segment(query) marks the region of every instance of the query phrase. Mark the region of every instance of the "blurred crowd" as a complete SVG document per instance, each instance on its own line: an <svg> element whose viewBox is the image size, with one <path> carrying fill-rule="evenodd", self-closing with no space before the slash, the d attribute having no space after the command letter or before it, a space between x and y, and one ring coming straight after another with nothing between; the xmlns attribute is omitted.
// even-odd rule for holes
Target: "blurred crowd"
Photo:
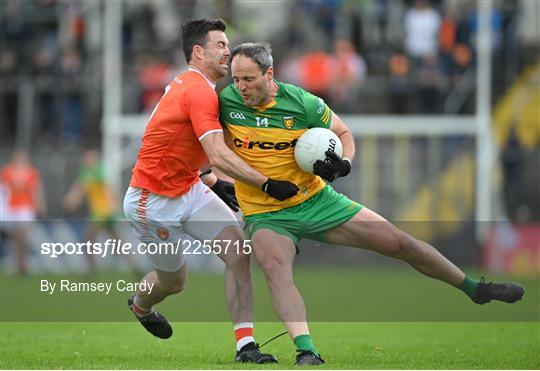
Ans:
<svg viewBox="0 0 540 371"><path fill-rule="evenodd" d="M197 17L222 17L228 24L228 34L232 45L245 41L269 41L273 46L278 79L298 84L325 98L338 113L441 113L456 114L474 112L475 58L475 38L478 25L476 1L441 0L311 0L252 2L235 0L203 1L190 0L162 1L125 1L122 9L123 113L139 113L151 111L171 77L186 67L180 48L180 25L187 19ZM31 131L33 140L77 145L92 138L99 142L101 111L103 39L105 1L5 0L0 11L0 42L2 46L0 57L0 113L3 137L14 138L18 130ZM502 91L512 82L526 58L527 45L535 43L536 18L530 18L526 2L495 0L491 19L495 93Z"/></svg>
<svg viewBox="0 0 540 371"><path fill-rule="evenodd" d="M476 64L477 2L456 0L311 0L265 1L217 0L213 1L183 0L138 1L125 0L122 6L121 42L122 50L122 113L127 114L149 114L162 94L164 86L177 74L187 67L180 46L180 25L188 19L200 17L223 18L228 24L227 32L232 46L244 41L266 41L272 43L277 79L297 84L322 97L337 113L381 114L474 114ZM106 37L105 13L106 1L4 0L0 8L0 141L3 150L0 165L8 161L9 153L14 147L32 149L32 156L45 171L44 184L67 178L66 184L77 177L77 167L84 147L99 148L102 142L101 124L103 96L103 54ZM510 87L524 67L536 61L539 47L538 22L538 5L531 1L494 0L491 17L494 103L499 95ZM66 185L47 191L49 198L57 199L69 190ZM39 156L48 149L63 151L59 156ZM513 153L521 150L520 143L508 140ZM52 207L52 215L60 215L60 207Z"/></svg>

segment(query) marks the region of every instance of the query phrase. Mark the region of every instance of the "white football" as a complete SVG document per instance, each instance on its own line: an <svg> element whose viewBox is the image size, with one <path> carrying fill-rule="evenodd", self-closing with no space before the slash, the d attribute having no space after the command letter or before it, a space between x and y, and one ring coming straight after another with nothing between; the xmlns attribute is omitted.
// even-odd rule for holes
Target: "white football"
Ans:
<svg viewBox="0 0 540 371"><path fill-rule="evenodd" d="M342 144L338 136L329 129L321 128L311 128L302 134L296 143L294 153L296 162L301 169L309 173L313 173L313 165L318 160L324 161L326 158L325 152L329 150L334 152L341 157L343 153L343 149Z"/></svg>

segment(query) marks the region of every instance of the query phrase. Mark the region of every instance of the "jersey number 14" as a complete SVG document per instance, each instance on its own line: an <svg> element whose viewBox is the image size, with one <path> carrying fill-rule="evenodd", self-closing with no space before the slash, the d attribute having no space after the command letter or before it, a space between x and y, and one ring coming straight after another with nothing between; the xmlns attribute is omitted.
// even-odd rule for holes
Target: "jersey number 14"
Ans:
<svg viewBox="0 0 540 371"><path fill-rule="evenodd" d="M257 127L264 126L264 127L268 127L269 125L268 118L264 117L256 117L257 125Z"/></svg>

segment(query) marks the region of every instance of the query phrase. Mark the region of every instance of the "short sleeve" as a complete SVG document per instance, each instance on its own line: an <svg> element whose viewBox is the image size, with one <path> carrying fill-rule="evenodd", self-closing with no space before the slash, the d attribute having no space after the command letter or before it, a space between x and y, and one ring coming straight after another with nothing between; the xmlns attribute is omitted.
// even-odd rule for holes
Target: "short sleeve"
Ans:
<svg viewBox="0 0 540 371"><path fill-rule="evenodd" d="M199 141L207 135L213 132L221 132L222 128L218 118L218 114L219 104L216 92L209 87L205 86L196 86L186 90L184 97L185 107L196 135Z"/></svg>
<svg viewBox="0 0 540 371"><path fill-rule="evenodd" d="M303 103L306 113L306 117L309 127L316 127L329 128L331 123L332 112L323 99L303 90Z"/></svg>

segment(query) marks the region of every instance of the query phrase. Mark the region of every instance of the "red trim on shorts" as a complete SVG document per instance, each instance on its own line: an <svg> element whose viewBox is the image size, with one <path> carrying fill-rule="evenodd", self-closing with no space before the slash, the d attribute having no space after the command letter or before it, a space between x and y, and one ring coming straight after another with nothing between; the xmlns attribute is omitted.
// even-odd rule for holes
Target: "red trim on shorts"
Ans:
<svg viewBox="0 0 540 371"><path fill-rule="evenodd" d="M142 189L141 192L138 202L136 212L139 218L139 224L141 225L144 232L147 232L148 223L147 218L147 203L151 192L150 191L146 189Z"/></svg>

